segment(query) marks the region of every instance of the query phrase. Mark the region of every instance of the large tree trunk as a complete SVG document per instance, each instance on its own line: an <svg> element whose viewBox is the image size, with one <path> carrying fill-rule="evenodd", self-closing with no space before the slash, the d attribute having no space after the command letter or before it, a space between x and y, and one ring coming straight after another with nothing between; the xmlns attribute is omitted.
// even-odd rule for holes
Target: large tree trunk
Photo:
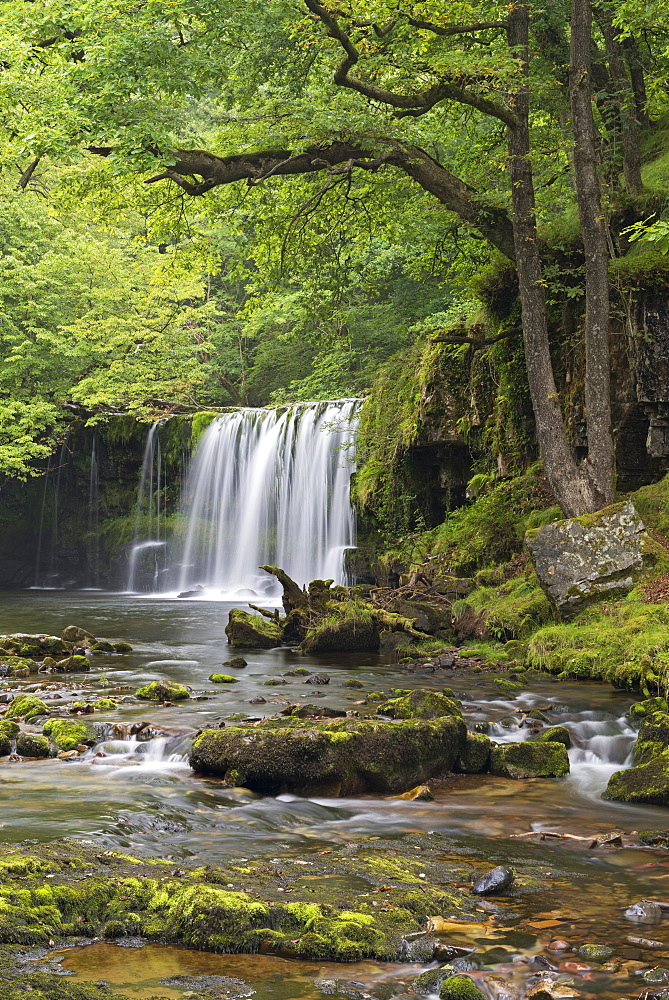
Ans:
<svg viewBox="0 0 669 1000"><path fill-rule="evenodd" d="M529 50L528 45L529 17L527 3L520 1L510 11L508 26L508 43L524 62L525 82L515 94L514 109L520 124L508 131L514 236L521 305L526 364L538 440L545 471L555 496L566 515L575 516L594 511L603 506L604 497L594 488L583 468L577 465L566 436L550 355L543 279L536 228L535 201L529 139Z"/></svg>
<svg viewBox="0 0 669 1000"><path fill-rule="evenodd" d="M595 127L592 114L591 69L591 42L592 14L590 0L572 0L570 94L574 138L574 177L585 257L586 303L585 330L586 365L585 396L588 443L587 472L604 503L612 501L614 489L615 459L611 418L610 387L608 248L606 225L602 210L595 146Z"/></svg>

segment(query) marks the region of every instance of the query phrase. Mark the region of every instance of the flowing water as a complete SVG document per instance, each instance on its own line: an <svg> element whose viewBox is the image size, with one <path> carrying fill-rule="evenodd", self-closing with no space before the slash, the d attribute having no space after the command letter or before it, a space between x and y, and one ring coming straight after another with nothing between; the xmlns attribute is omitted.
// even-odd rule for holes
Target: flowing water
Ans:
<svg viewBox="0 0 669 1000"><path fill-rule="evenodd" d="M555 887L515 901L513 914L500 918L488 902L479 922L449 926L446 941L491 954L487 971L471 972L480 981L492 971L525 985L540 961L548 961L560 975L574 977L582 996L637 996L644 984L634 978L635 966L669 965L669 935L662 925L641 929L622 918L622 908L641 898L663 899L669 860L662 851L637 846L588 850L580 841L554 839L553 834L588 835L657 828L667 825L662 809L628 807L598 798L611 772L627 762L635 736L625 717L631 698L605 686L536 680L528 690L500 694L492 673L452 676L451 671L413 672L379 655L357 654L312 658L288 649L250 652L235 685L215 686L206 679L231 654L224 635L228 603L145 599L99 594L33 593L2 594L0 632L58 632L73 622L101 636L128 640L135 646L132 655L95 657L91 674L4 681L0 697L39 686L41 697L59 707L76 698L105 694L122 700L115 711L88 717L99 726L99 743L77 760L3 763L0 790L0 840L11 843L75 838L108 849L203 862L279 857L287 863L303 863L312 853L356 844L370 837L390 842L419 833L440 833L448 840L447 858L519 866L540 864L556 875ZM508 781L488 775L455 775L433 783L435 802L411 802L371 795L353 799L309 799L292 796L266 797L192 775L185 759L193 732L237 711L255 717L272 714L290 702L316 700L331 707L352 709L370 691L446 685L454 687L470 725L486 728L495 741L526 739L529 729L518 724L529 709L541 708L552 723L564 724L572 733L571 775L563 780ZM181 996L197 975L241 979L258 997L282 1000L336 996L388 998L405 994L420 967L368 962L345 966L293 961L275 956L214 956L154 945L136 949L102 941L51 956L63 969L83 979L105 979L134 997ZM574 956L560 959L545 949L555 935L577 943L610 941L632 970L622 979ZM130 695L138 685L164 677L192 686L192 700L177 706L138 705ZM296 665L330 674L327 687L305 686L305 678L283 676ZM626 939L634 934L659 940L660 950L648 953ZM548 838L534 842L520 836L549 830ZM342 686L351 677L363 682L361 691ZM138 722L151 722L151 728L136 736ZM267 687L271 678L285 683ZM261 695L265 704L249 704Z"/></svg>

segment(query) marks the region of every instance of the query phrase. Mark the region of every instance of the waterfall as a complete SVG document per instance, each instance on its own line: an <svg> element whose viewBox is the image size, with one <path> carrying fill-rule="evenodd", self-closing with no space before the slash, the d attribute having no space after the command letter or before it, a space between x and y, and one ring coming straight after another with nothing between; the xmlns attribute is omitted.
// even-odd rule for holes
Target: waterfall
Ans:
<svg viewBox="0 0 669 1000"><path fill-rule="evenodd" d="M164 420L157 421L150 427L145 444L135 514L134 537L129 556L126 590L132 593L139 589L153 591L159 590L160 577L165 571L165 553L166 545L164 525L164 491L162 454L159 435L159 429Z"/></svg>
<svg viewBox="0 0 669 1000"><path fill-rule="evenodd" d="M97 454L97 437L94 433L92 440L89 473L87 533L87 546L89 587L97 588L99 584L99 466Z"/></svg>
<svg viewBox="0 0 669 1000"><path fill-rule="evenodd" d="M353 470L353 445L359 400L351 399L296 405L281 409L240 409L216 418L202 436L185 486L183 508L189 522L178 572L179 590L185 592L197 587L234 597L271 594L277 583L258 569L259 564L277 564L302 585L315 577L343 582L344 551L355 545L355 521L349 498L350 477Z"/></svg>

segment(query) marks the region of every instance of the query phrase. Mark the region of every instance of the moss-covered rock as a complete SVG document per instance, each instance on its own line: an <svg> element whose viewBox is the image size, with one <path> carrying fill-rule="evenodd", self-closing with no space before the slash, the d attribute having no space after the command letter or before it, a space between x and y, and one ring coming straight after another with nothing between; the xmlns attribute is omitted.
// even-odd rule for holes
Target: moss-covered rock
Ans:
<svg viewBox="0 0 669 1000"><path fill-rule="evenodd" d="M569 772L569 760L566 747L560 742L526 743L507 743L492 747L490 759L490 773L500 776L517 779L535 777L562 777Z"/></svg>
<svg viewBox="0 0 669 1000"><path fill-rule="evenodd" d="M113 643L113 649L115 653L120 654L127 654L133 652L133 647L130 643L123 641Z"/></svg>
<svg viewBox="0 0 669 1000"><path fill-rule="evenodd" d="M0 648L20 656L41 659L45 654L57 657L65 655L71 652L71 645L58 637L45 634L33 634L17 633L0 637Z"/></svg>
<svg viewBox="0 0 669 1000"><path fill-rule="evenodd" d="M611 800L669 806L669 716L663 712L655 712L644 719L634 748L631 768L615 772L611 777L602 797Z"/></svg>
<svg viewBox="0 0 669 1000"><path fill-rule="evenodd" d="M532 742L538 743L555 742L562 743L569 750L572 745L571 734L567 728L563 726L553 726L540 731L535 737L534 735Z"/></svg>
<svg viewBox="0 0 669 1000"><path fill-rule="evenodd" d="M8 756L12 752L12 748L11 739L0 731L0 757Z"/></svg>
<svg viewBox="0 0 669 1000"><path fill-rule="evenodd" d="M95 701L94 706L95 711L107 711L114 710L117 706L117 702L112 699L108 698L101 698Z"/></svg>
<svg viewBox="0 0 669 1000"><path fill-rule="evenodd" d="M8 719L0 719L0 736L11 739L15 738L20 730L20 726L15 721Z"/></svg>
<svg viewBox="0 0 669 1000"><path fill-rule="evenodd" d="M208 680L213 683L229 684L236 683L238 679L228 674L220 673L214 673L210 674Z"/></svg>
<svg viewBox="0 0 669 1000"><path fill-rule="evenodd" d="M81 627L74 625L70 625L65 628L61 634L61 639L65 642L71 644L76 644L81 641L87 640L92 644L98 641L96 637L92 633Z"/></svg>
<svg viewBox="0 0 669 1000"><path fill-rule="evenodd" d="M390 700L379 706L379 713L397 719L433 719L445 717L462 718L462 711L458 701L435 692L423 689L416 689L396 698Z"/></svg>
<svg viewBox="0 0 669 1000"><path fill-rule="evenodd" d="M22 756L36 758L45 758L49 756L50 752L49 740L43 736L25 732L20 732L16 739L16 752Z"/></svg>
<svg viewBox="0 0 669 1000"><path fill-rule="evenodd" d="M447 966L442 966L437 968L429 969L419 975L411 984L411 991L416 994L423 995L437 993L442 982L451 975L451 969Z"/></svg>
<svg viewBox="0 0 669 1000"><path fill-rule="evenodd" d="M449 630L451 625L451 614L449 605L432 603L427 600L409 600L398 597L390 604L389 610L413 622L415 627L421 631L434 634L442 630Z"/></svg>
<svg viewBox="0 0 669 1000"><path fill-rule="evenodd" d="M254 615L239 609L231 609L229 613L229 620L225 630L230 645L236 648L264 648L268 649L280 646L282 642L282 631L279 624L263 617Z"/></svg>
<svg viewBox="0 0 669 1000"><path fill-rule="evenodd" d="M237 669L243 668L248 665L246 660L242 657L234 657L222 662L222 665L230 668Z"/></svg>
<svg viewBox="0 0 669 1000"><path fill-rule="evenodd" d="M667 713L667 703L665 699L659 696L646 699L631 706L629 710L629 718L636 721L641 721L647 717L658 712L663 713Z"/></svg>
<svg viewBox="0 0 669 1000"><path fill-rule="evenodd" d="M68 673L73 672L89 672L91 668L88 658L84 655L72 655L57 662L56 667L59 671Z"/></svg>
<svg viewBox="0 0 669 1000"><path fill-rule="evenodd" d="M233 777L233 782L261 792L276 793L283 791L317 792L324 794L347 795L363 791L384 792L402 792L435 776L450 771L461 750L465 735L464 722L459 718L450 717L431 720L391 722L344 719L321 723L293 719L268 720L261 726L204 730L194 741L190 759L191 768L201 773Z"/></svg>
<svg viewBox="0 0 669 1000"><path fill-rule="evenodd" d="M479 773L487 769L489 764L492 745L491 741L486 735L479 733L467 732L463 747L457 761L457 770L466 773Z"/></svg>
<svg viewBox="0 0 669 1000"><path fill-rule="evenodd" d="M115 651L113 644L105 640L98 640L91 646L91 650L93 653L98 655L114 653Z"/></svg>
<svg viewBox="0 0 669 1000"><path fill-rule="evenodd" d="M304 652L313 653L349 651L368 652L378 651L380 642L379 631L376 619L370 610L357 603L351 601L338 604L331 602L328 606L329 614L323 616L315 627L308 629L305 637L300 644Z"/></svg>
<svg viewBox="0 0 669 1000"><path fill-rule="evenodd" d="M41 716L50 715L49 710L46 704L40 699L32 695L25 694L16 696L9 706L5 714L5 718L12 719L23 718L26 722L30 722Z"/></svg>
<svg viewBox="0 0 669 1000"><path fill-rule="evenodd" d="M67 751L76 749L79 745L84 744L91 746L96 742L96 733L94 728L84 723L70 719L61 719L55 718L49 720L44 724L43 733L61 750Z"/></svg>
<svg viewBox="0 0 669 1000"><path fill-rule="evenodd" d="M171 681L154 681L137 689L135 693L136 697L144 700L159 701L178 701L190 698L190 694L185 686Z"/></svg>
<svg viewBox="0 0 669 1000"><path fill-rule="evenodd" d="M485 994L479 989L471 978L465 975L454 975L443 981L441 985L439 994L440 1000L485 1000Z"/></svg>

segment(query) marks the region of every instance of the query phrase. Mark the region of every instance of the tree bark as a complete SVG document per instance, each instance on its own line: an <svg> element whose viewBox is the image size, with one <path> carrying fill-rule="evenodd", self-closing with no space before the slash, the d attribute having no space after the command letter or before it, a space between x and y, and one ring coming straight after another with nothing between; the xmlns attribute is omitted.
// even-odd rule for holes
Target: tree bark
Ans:
<svg viewBox="0 0 669 1000"><path fill-rule="evenodd" d="M556 499L567 516L576 516L596 510L602 506L599 495L575 460L566 436L550 355L543 277L537 235L533 178L530 156L529 125L529 15L527 3L521 0L511 8L508 24L508 42L522 62L524 73L523 83L514 96L515 111L520 125L508 129L508 137L514 233L527 373L535 418L537 436L545 471Z"/></svg>
<svg viewBox="0 0 669 1000"><path fill-rule="evenodd" d="M611 415L610 392L608 247L606 224L602 211L595 145L595 127L592 114L591 68L591 47L592 15L590 0L572 0L570 80L570 97L574 138L574 177L585 257L586 305L585 326L586 369L585 384L585 398L588 444L588 455L585 463L590 478L603 501L599 506L612 501L614 490L615 460Z"/></svg>

